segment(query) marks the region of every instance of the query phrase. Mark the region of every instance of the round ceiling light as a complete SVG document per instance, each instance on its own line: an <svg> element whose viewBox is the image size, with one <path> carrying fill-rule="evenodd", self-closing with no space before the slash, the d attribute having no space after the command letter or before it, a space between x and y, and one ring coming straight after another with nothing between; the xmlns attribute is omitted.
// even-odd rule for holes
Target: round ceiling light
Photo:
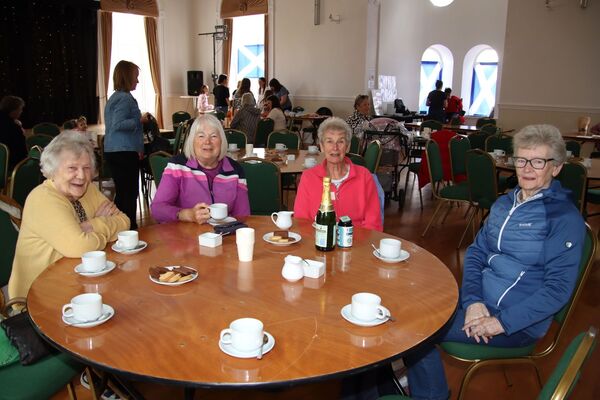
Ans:
<svg viewBox="0 0 600 400"><path fill-rule="evenodd" d="M444 7L449 5L455 0L430 0L433 5L439 7Z"/></svg>

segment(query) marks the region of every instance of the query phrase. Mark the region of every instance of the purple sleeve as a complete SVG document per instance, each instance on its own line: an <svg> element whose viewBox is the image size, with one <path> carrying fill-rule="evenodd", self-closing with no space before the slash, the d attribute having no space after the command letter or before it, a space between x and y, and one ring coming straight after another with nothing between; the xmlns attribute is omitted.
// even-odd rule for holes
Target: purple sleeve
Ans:
<svg viewBox="0 0 600 400"><path fill-rule="evenodd" d="M250 207L248 195L248 190L246 180L241 175L237 182L235 201L232 207L230 214L234 216L246 216L250 215Z"/></svg>
<svg viewBox="0 0 600 400"><path fill-rule="evenodd" d="M172 174L170 168L171 164L168 164L164 171L157 191L151 205L151 210L153 218L160 223L168 222L177 220L177 213L182 209L179 205L179 179Z"/></svg>

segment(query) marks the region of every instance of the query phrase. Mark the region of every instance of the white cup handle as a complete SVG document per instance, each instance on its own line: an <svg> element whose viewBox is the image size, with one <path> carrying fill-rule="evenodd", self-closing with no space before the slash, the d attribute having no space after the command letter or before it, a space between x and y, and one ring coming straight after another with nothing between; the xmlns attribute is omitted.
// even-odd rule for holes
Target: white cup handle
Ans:
<svg viewBox="0 0 600 400"><path fill-rule="evenodd" d="M225 344L230 344L232 343L231 336L232 336L231 329L229 328L225 329L223 329L220 334L220 341Z"/></svg>
<svg viewBox="0 0 600 400"><path fill-rule="evenodd" d="M122 242L121 241L117 241L117 243L116 241L117 247L123 248L124 247Z"/></svg>
<svg viewBox="0 0 600 400"><path fill-rule="evenodd" d="M73 308L71 303L63 305L62 311L62 315L68 318L73 317ZM70 309L70 313L69 311Z"/></svg>
<svg viewBox="0 0 600 400"><path fill-rule="evenodd" d="M276 212L274 212L271 214L271 218L274 224L277 224L276 219L274 217L276 214L278 217L278 213Z"/></svg>
<svg viewBox="0 0 600 400"><path fill-rule="evenodd" d="M379 305L377 307L377 313L376 318L379 319L384 319L387 317L387 313L383 306Z"/></svg>

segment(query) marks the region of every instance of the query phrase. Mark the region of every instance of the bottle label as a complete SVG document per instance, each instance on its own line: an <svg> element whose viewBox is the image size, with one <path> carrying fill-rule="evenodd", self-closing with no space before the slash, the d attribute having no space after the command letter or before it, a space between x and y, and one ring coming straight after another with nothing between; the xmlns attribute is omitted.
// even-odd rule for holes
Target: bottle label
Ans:
<svg viewBox="0 0 600 400"><path fill-rule="evenodd" d="M353 228L352 226L346 227L342 226L338 226L337 239L337 245L340 247L352 247L353 241Z"/></svg>
<svg viewBox="0 0 600 400"><path fill-rule="evenodd" d="M328 226L326 225L316 224L315 222L315 242L316 246L322 247L325 248L329 246L327 246L328 232ZM335 243L336 242L335 227L333 230L333 243Z"/></svg>

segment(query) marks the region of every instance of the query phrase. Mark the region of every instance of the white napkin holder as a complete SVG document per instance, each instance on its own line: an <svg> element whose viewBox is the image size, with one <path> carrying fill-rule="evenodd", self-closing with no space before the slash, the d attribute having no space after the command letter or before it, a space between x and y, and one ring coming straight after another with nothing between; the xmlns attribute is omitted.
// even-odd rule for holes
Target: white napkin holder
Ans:
<svg viewBox="0 0 600 400"><path fill-rule="evenodd" d="M199 245L202 246L213 248L217 247L222 245L222 235L211 232L207 232L198 236L199 241Z"/></svg>
<svg viewBox="0 0 600 400"><path fill-rule="evenodd" d="M307 258L303 264L304 273L304 277L311 278L318 278L325 274L325 264L322 262L314 260L308 260Z"/></svg>

